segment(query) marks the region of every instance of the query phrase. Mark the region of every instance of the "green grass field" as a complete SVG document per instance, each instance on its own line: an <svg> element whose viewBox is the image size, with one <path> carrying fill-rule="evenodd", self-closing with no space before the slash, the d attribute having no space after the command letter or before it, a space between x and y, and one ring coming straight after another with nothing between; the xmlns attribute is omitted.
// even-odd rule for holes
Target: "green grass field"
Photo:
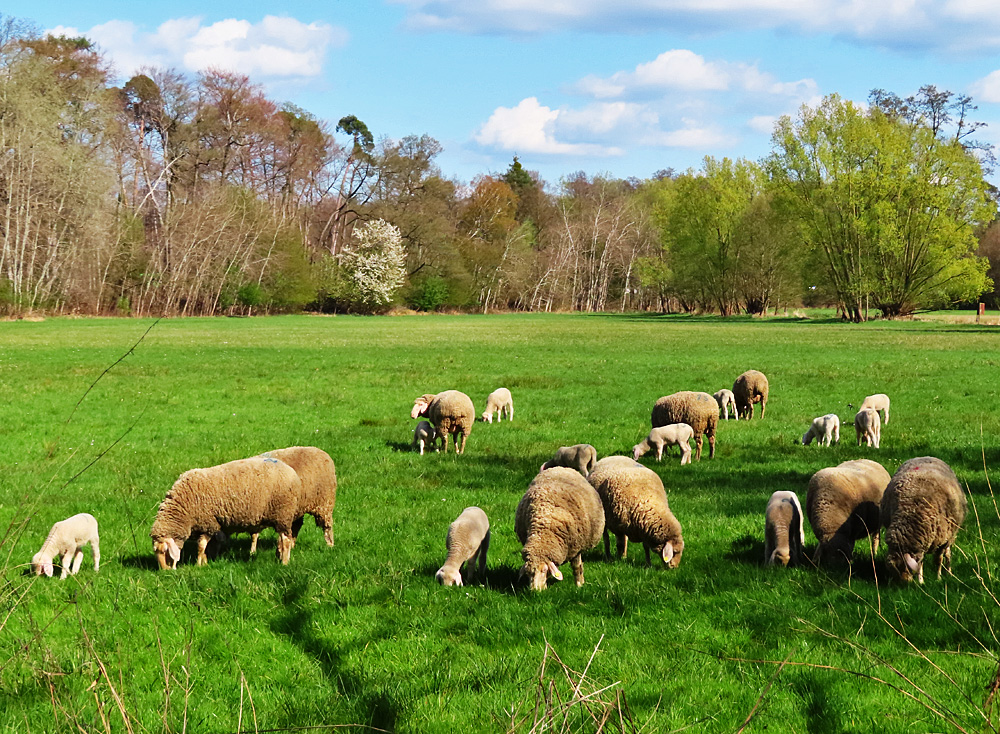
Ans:
<svg viewBox="0 0 1000 734"><path fill-rule="evenodd" d="M1000 468L1000 335L995 327L918 322L848 325L832 322L615 315L508 315L379 318L317 317L163 320L79 402L89 386L149 329L151 320L55 320L0 323L3 471L0 497L3 585L0 609L0 731L235 732L346 725L398 732L529 731L542 690L556 709L573 695L552 650L568 669L587 673L581 691L604 691L568 709L572 730L595 731L592 716L613 715L603 731L739 731L772 732L868 732L995 731L1000 720L987 701L997 673L1000 518L984 470ZM585 554L586 585L576 588L566 565L566 579L535 595L519 584L520 546L513 532L513 510L540 465L561 445L592 442L601 456L628 452L648 431L651 406L659 396L683 389L717 391L750 367L770 378L771 396L765 420L720 422L716 459L681 467L675 452L661 463L642 459L661 476L686 541L680 569L646 568L637 547L624 562L605 562L600 548ZM907 458L931 454L947 461L967 486L974 504L954 556L955 577L903 589L884 583L882 558L857 561L852 574L763 568L763 509L773 490L795 489L803 502L810 474L850 458L874 458L892 473ZM148 534L160 500L180 473L289 445L319 445L335 459L340 483L331 550L308 518L287 568L274 559L274 532L265 531L257 558L248 555L249 538L237 535L228 553L205 568L194 567L189 547L177 572L157 571ZM487 393L501 385L514 393L515 421L475 425L464 456L411 453L411 402L421 393L462 389L482 411ZM95 576L88 551L80 575L64 580L29 577L25 568L54 521L86 510L101 524L102 568ZM469 504L483 507L493 526L486 585L444 589L435 583L448 524ZM878 450L856 447L849 405L876 391L892 396L892 414ZM840 445L829 449L798 443L813 416L836 411L845 423Z"/></svg>

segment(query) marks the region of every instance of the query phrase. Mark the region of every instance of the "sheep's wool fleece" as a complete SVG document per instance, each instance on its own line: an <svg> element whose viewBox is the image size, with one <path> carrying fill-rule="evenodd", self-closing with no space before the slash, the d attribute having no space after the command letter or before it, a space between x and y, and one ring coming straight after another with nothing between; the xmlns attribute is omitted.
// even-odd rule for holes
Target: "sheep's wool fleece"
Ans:
<svg viewBox="0 0 1000 734"><path fill-rule="evenodd" d="M880 504L883 494L890 480L889 474L881 464L867 459L844 461L835 467L824 468L815 473L809 481L806 502L807 515L815 535L821 543L828 541L838 532L852 542L878 532L880 525Z"/></svg>
<svg viewBox="0 0 1000 734"><path fill-rule="evenodd" d="M597 493L578 471L564 467L554 467L537 474L517 506L515 521L515 532L523 546L522 555L525 561L552 562L559 565L596 545L602 537L605 520L603 506Z"/></svg>
<svg viewBox="0 0 1000 734"><path fill-rule="evenodd" d="M669 508L666 494L661 480L656 472L636 462L629 457L614 456L605 458L598 462L588 478L600 497L605 511L607 531L616 535L624 533L632 540L651 544L660 549L668 541L683 547L681 539L681 526Z"/></svg>
<svg viewBox="0 0 1000 734"><path fill-rule="evenodd" d="M965 518L967 510L967 500L955 474L946 463L935 457L917 457L904 462L893 476L881 500L882 521L886 528L885 539L890 552L917 554L949 544L953 541Z"/></svg>
<svg viewBox="0 0 1000 734"><path fill-rule="evenodd" d="M467 436L470 432L475 419L475 409L472 401L466 394L456 390L447 390L437 394L431 402L426 413L427 417L440 433L452 434L457 431L461 431Z"/></svg>
<svg viewBox="0 0 1000 734"><path fill-rule="evenodd" d="M150 534L154 540L168 538L185 540L193 533L205 533L251 531L264 527L273 527L279 534L289 534L296 515L301 482L293 469L283 462L270 458L254 457L207 468L193 469L183 473L168 492L159 509Z"/></svg>
<svg viewBox="0 0 1000 734"><path fill-rule="evenodd" d="M652 428L678 423L685 423L692 427L696 437L706 433L713 436L718 422L719 407L713 396L703 392L681 391L658 399L652 411L651 418Z"/></svg>
<svg viewBox="0 0 1000 734"><path fill-rule="evenodd" d="M277 459L290 466L297 474L301 482L301 489L299 499L299 513L318 514L328 515L334 508L336 500L337 484L336 472L334 462L326 452L316 447L300 447L296 446L267 452L261 457Z"/></svg>

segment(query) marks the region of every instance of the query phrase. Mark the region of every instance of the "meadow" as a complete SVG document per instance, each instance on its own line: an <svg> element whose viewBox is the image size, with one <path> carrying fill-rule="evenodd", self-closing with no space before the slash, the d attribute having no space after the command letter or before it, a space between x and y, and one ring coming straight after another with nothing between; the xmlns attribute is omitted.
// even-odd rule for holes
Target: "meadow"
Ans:
<svg viewBox="0 0 1000 734"><path fill-rule="evenodd" d="M1000 515L988 479L1000 464L999 335L995 326L918 322L844 324L830 320L539 314L478 316L217 318L168 320L57 319L0 323L0 445L4 446L0 506L0 730L14 732L529 731L541 718L572 731L853 732L996 731L1000 605ZM763 421L720 421L716 457L680 467L676 450L660 464L649 454L641 461L659 472L684 531L685 551L679 569L647 568L637 547L624 561L604 561L602 547L585 554L585 586L566 580L531 594L519 579L520 547L513 530L514 508L539 467L561 445L591 442L602 456L627 452L646 435L655 399L683 388L714 392L751 367L767 373L772 394ZM818 469L854 458L874 458L892 473L906 458L934 454L950 464L969 491L970 513L954 554L954 576L903 589L887 582L882 553L871 560L860 543L852 571L763 568L763 508L773 490L795 490L804 503L808 478ZM308 518L286 568L276 563L274 532L265 531L257 557L249 557L249 537L236 535L228 552L206 567L195 567L188 547L177 572L158 572L148 536L159 502L181 472L292 445L317 445L334 457L340 482L331 549ZM459 388L482 410L487 393L500 385L512 389L514 423L475 424L464 456L410 452L412 400L422 393ZM28 576L27 565L54 522L83 510L101 523L102 570L95 575L88 550L80 574L64 581ZM482 506L493 524L486 583L447 589L435 584L448 524L469 505ZM892 413L879 450L855 446L851 407L875 391L891 395ZM829 411L844 420L841 443L830 449L799 443L812 418ZM816 545L807 527L806 553Z"/></svg>

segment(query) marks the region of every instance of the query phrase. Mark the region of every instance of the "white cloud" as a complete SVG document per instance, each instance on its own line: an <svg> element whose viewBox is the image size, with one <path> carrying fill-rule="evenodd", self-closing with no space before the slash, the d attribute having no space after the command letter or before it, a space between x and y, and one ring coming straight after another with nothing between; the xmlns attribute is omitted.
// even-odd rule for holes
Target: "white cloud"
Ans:
<svg viewBox="0 0 1000 734"><path fill-rule="evenodd" d="M660 30L682 33L706 33L740 30L772 29L802 33L827 33L877 45L908 49L935 49L945 51L1000 50L1000 15L993 0L789 0L567 0L544 2L517 0L389 0L406 7L408 26L421 30L487 34L542 34L575 30L604 32L645 33Z"/></svg>
<svg viewBox="0 0 1000 734"><path fill-rule="evenodd" d="M520 153L528 153L548 155L610 156L622 154L621 148L597 144L560 142L555 136L556 123L563 113L540 104L536 97L523 99L515 108L498 107L475 135L475 140L482 145Z"/></svg>
<svg viewBox="0 0 1000 734"><path fill-rule="evenodd" d="M166 21L153 32L144 32L128 21L113 20L82 32L74 28L60 27L48 31L55 34L85 35L99 45L110 57L119 73L128 78L142 65L176 67L189 71L201 71L210 67L240 72L253 77L277 78L314 77L322 73L322 66L329 48L346 44L347 34L345 30L321 22L305 23L290 17L265 16L259 23L238 19L227 19L204 26L200 18L179 18Z"/></svg>
<svg viewBox="0 0 1000 734"><path fill-rule="evenodd" d="M1000 103L1000 69L971 84L971 93L980 101L988 103Z"/></svg>
<svg viewBox="0 0 1000 734"><path fill-rule="evenodd" d="M759 115L751 118L747 123L747 127L756 133L770 135L773 131L779 116L769 115Z"/></svg>

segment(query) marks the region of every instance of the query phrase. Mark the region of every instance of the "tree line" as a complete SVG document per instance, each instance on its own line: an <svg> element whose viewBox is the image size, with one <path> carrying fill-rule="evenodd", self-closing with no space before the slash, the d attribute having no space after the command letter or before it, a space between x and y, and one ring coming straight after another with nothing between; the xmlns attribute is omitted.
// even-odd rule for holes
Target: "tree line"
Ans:
<svg viewBox="0 0 1000 734"><path fill-rule="evenodd" d="M0 16L0 310L11 315L35 311L144 315L188 315L316 310L374 312L400 305L422 310L648 310L758 314L801 305L835 304L847 319L905 315L917 308L973 301L992 289L991 261L1000 263L1000 235L994 227L996 193L986 180L992 150L976 142L971 99L927 86L907 99L876 89L863 107L833 95L775 124L771 154L761 161L706 158L700 169L679 173L667 168L644 180L577 173L549 185L514 158L505 172L480 175L467 185L446 177L435 163L442 146L428 135L377 139L361 119L345 114L334 127L292 104L278 104L245 75L210 69L192 78L172 69L145 69L117 87L105 60L86 38L41 37L19 20Z"/></svg>

